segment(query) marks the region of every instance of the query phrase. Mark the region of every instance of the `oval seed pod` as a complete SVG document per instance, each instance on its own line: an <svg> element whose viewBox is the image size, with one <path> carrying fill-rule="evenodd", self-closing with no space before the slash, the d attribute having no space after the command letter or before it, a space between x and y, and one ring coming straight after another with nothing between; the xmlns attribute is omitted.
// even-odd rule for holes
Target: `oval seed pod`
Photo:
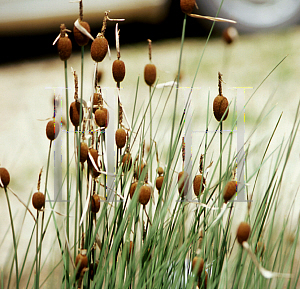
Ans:
<svg viewBox="0 0 300 289"><path fill-rule="evenodd" d="M191 14L196 5L196 4L195 0L180 0L180 7L183 13L187 14Z"/></svg>
<svg viewBox="0 0 300 289"><path fill-rule="evenodd" d="M76 28L76 26L74 26L73 31L73 35L76 42L79 46L83 46L87 45L89 41L89 37L85 35ZM79 20L79 24L83 27L90 33L91 31L89 24L87 22Z"/></svg>
<svg viewBox="0 0 300 289"><path fill-rule="evenodd" d="M152 190L150 185L146 184L142 185L144 186L141 186L139 193L139 200L140 204L144 205L144 206L148 204L149 201L151 196L151 192Z"/></svg>
<svg viewBox="0 0 300 289"><path fill-rule="evenodd" d="M193 189L196 196L198 197L200 192L202 193L204 189L205 183L205 179L202 174L198 174L200 175L196 175L193 182ZM202 182L202 186L201 186L201 182ZM200 185L201 187L201 191L200 189Z"/></svg>
<svg viewBox="0 0 300 289"><path fill-rule="evenodd" d="M82 270L88 267L88 259L86 255L86 251L88 250L83 249L82 248L81 253L79 253L76 257L75 261L75 265L76 269L78 266L78 270L76 275L77 279L78 279Z"/></svg>
<svg viewBox="0 0 300 289"><path fill-rule="evenodd" d="M218 95L214 100L213 105L213 112L215 117L217 121L220 121L223 115L224 115L223 121L225 121L228 115L229 111L229 108L226 113L225 115L225 112L228 106L228 102L227 98L222 95Z"/></svg>
<svg viewBox="0 0 300 289"><path fill-rule="evenodd" d="M92 148L91 148L87 151L90 153L93 158L94 162L96 165L98 170L99 170L98 163L98 151L96 149ZM99 176L100 174L94 167L94 166L91 161L89 155L87 160L89 167L90 170L92 170L93 176L95 178Z"/></svg>
<svg viewBox="0 0 300 289"><path fill-rule="evenodd" d="M236 181L229 181L226 185L224 189L223 197L224 199L224 203L226 203L236 194L237 190L237 186Z"/></svg>
<svg viewBox="0 0 300 289"><path fill-rule="evenodd" d="M164 177L164 176L158 176L156 179L156 188L158 191L159 193L160 191L163 183Z"/></svg>
<svg viewBox="0 0 300 289"><path fill-rule="evenodd" d="M186 172L182 171L178 174L178 190L181 197L183 198L187 195L188 189L189 184L188 175Z"/></svg>
<svg viewBox="0 0 300 289"><path fill-rule="evenodd" d="M127 170L127 171L130 170L130 169L132 165L132 158L130 153L126 153L126 155L125 153L122 159L123 171L123 172Z"/></svg>
<svg viewBox="0 0 300 289"><path fill-rule="evenodd" d="M40 192L37 192L33 194L32 199L32 203L34 208L38 210L41 210L45 205L45 198L44 194Z"/></svg>
<svg viewBox="0 0 300 289"><path fill-rule="evenodd" d="M69 112L70 116L70 119L72 123L75 127L79 126L80 116L80 102L76 101L75 101L71 103ZM82 109L82 120L83 118L83 107Z"/></svg>
<svg viewBox="0 0 300 289"><path fill-rule="evenodd" d="M82 164L87 160L88 156L88 147L86 143L85 142L81 142L80 149L80 161Z"/></svg>
<svg viewBox="0 0 300 289"><path fill-rule="evenodd" d="M99 211L100 207L100 199L99 195L95 194L94 194L91 199L91 210L93 213L97 213Z"/></svg>
<svg viewBox="0 0 300 289"><path fill-rule="evenodd" d="M101 109L97 109L95 113L95 119L96 123L99 127L103 127L106 128L108 126L109 116L108 110L105 108L99 108Z"/></svg>
<svg viewBox="0 0 300 289"><path fill-rule="evenodd" d="M204 285L204 289L206 289L207 288L208 274L206 270L205 272L205 276ZM203 282L201 278L199 278L198 283L198 287L201 288L201 284L203 284Z"/></svg>
<svg viewBox="0 0 300 289"><path fill-rule="evenodd" d="M91 46L91 56L93 60L97 62L101 62L105 57L107 53L108 49L108 43L106 38L102 35L98 36L97 37L93 42Z"/></svg>
<svg viewBox="0 0 300 289"><path fill-rule="evenodd" d="M249 224L245 222L241 222L237 230L237 241L242 245L243 242L248 240L248 239L250 235L250 230L251 232L250 226Z"/></svg>
<svg viewBox="0 0 300 289"><path fill-rule="evenodd" d="M70 58L72 51L72 43L68 36L66 34L64 37L60 37L57 42L57 48L59 56L62 61L64 61Z"/></svg>
<svg viewBox="0 0 300 289"><path fill-rule="evenodd" d="M198 277L200 277L202 273L204 266L204 262L203 258L196 256L193 258L192 265L192 270L193 272L196 267L198 262L199 264L199 265L197 273Z"/></svg>
<svg viewBox="0 0 300 289"><path fill-rule="evenodd" d="M10 181L10 175L6 168L1 167L0 170L0 178L1 180L0 187L4 187L5 188L9 185Z"/></svg>
<svg viewBox="0 0 300 289"><path fill-rule="evenodd" d="M127 135L126 131L122 128L120 128L116 130L115 137L116 144L119 149L123 148L125 146L127 139Z"/></svg>
<svg viewBox="0 0 300 289"><path fill-rule="evenodd" d="M130 196L131 200L133 196L137 186L138 182L133 182L130 187L130 192L129 190Z"/></svg>
<svg viewBox="0 0 300 289"><path fill-rule="evenodd" d="M95 113L98 108L99 99L100 97L98 93L94 93L93 98L93 113ZM98 107L95 107L96 106Z"/></svg>
<svg viewBox="0 0 300 289"><path fill-rule="evenodd" d="M143 170L146 166L146 164L144 163L142 163L138 166L137 167L134 173L134 177L137 179L139 179L139 178L141 175L143 171Z"/></svg>
<svg viewBox="0 0 300 289"><path fill-rule="evenodd" d="M224 41L228 44L231 44L238 36L238 32L236 28L231 26L223 30L222 37Z"/></svg>
<svg viewBox="0 0 300 289"><path fill-rule="evenodd" d="M55 121L51 120L47 123L46 130L46 135L49 140L53 141L57 136L59 132L59 125L56 125L55 127Z"/></svg>
<svg viewBox="0 0 300 289"><path fill-rule="evenodd" d="M125 65L123 61L118 59L113 62L112 69L113 79L114 77L115 82L122 82L125 76Z"/></svg>
<svg viewBox="0 0 300 289"><path fill-rule="evenodd" d="M147 85L152 86L154 83L156 79L156 66L154 64L150 63L151 64L147 64L144 69L144 78Z"/></svg>
<svg viewBox="0 0 300 289"><path fill-rule="evenodd" d="M95 273L96 272L98 267L99 262L98 259L95 263L94 265L94 263L90 263L89 270L89 277L92 281L93 280Z"/></svg>

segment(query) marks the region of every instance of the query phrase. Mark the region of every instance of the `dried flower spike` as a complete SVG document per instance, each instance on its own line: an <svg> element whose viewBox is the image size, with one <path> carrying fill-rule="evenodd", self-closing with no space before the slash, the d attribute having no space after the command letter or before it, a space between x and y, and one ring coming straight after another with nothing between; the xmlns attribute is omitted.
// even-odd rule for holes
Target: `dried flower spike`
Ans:
<svg viewBox="0 0 300 289"><path fill-rule="evenodd" d="M193 272L197 265L199 266L198 269L198 271L196 272L199 278L201 276L204 266L204 262L203 258L196 256L193 258L192 265L192 270Z"/></svg>
<svg viewBox="0 0 300 289"><path fill-rule="evenodd" d="M143 204L141 205L145 206L147 205L149 201L151 196L151 192L152 190L150 185L146 184L142 185L144 186L141 186L139 193L139 200L140 204Z"/></svg>
<svg viewBox="0 0 300 289"><path fill-rule="evenodd" d="M123 172L126 171L130 170L130 169L132 165L132 158L130 153L128 152L126 153L125 153L122 159L123 171Z"/></svg>
<svg viewBox="0 0 300 289"><path fill-rule="evenodd" d="M73 125L76 127L80 125L80 103L81 102L75 101L71 103L69 113L70 115L70 119ZM83 118L83 107L82 110L82 117L81 121Z"/></svg>
<svg viewBox="0 0 300 289"><path fill-rule="evenodd" d="M237 230L236 237L237 235L237 240L242 246L242 243L247 241L250 235L250 230L251 232L250 226L249 224L245 222L241 222Z"/></svg>
<svg viewBox="0 0 300 289"><path fill-rule="evenodd" d="M88 147L86 143L85 142L81 142L80 147L80 161L82 164L87 160L88 156Z"/></svg>
<svg viewBox="0 0 300 289"><path fill-rule="evenodd" d="M106 38L100 33L99 33L96 38L93 42L91 46L91 56L94 61L99 62L103 61L107 53L108 49L108 43Z"/></svg>
<svg viewBox="0 0 300 289"><path fill-rule="evenodd" d="M205 181L206 181L203 175L201 174L197 175L196 175L193 182L193 188L194 192L197 197L198 197L201 191L201 194L204 190L205 186ZM201 185L201 190L200 188ZM202 186L201 184L202 182Z"/></svg>
<svg viewBox="0 0 300 289"><path fill-rule="evenodd" d="M194 9L196 6L196 1L194 0L180 0L180 7L183 13L187 14L191 14Z"/></svg>
<svg viewBox="0 0 300 289"><path fill-rule="evenodd" d="M40 192L35 192L37 193L34 193L32 197L32 201L33 207L37 210L41 210L45 205L45 198L44 194Z"/></svg>
<svg viewBox="0 0 300 289"><path fill-rule="evenodd" d="M116 42L117 58L118 59L114 61L112 67L112 72L114 80L118 83L122 82L125 76L125 63L121 60L120 59L120 54L119 35L118 24L117 22L115 32Z"/></svg>
<svg viewBox="0 0 300 289"><path fill-rule="evenodd" d="M59 126L57 125L55 125L55 121L54 120L50 120L47 124L46 129L46 135L49 140L53 141L57 136L59 132Z"/></svg>
<svg viewBox="0 0 300 289"><path fill-rule="evenodd" d="M224 41L228 44L230 44L235 41L238 37L238 32L236 28L232 26L231 26L227 27L227 28L223 30L222 37Z"/></svg>
<svg viewBox="0 0 300 289"><path fill-rule="evenodd" d="M127 139L127 135L126 131L122 128L121 128L117 129L117 130L115 134L115 138L116 144L119 149L121 149L125 146Z"/></svg>
<svg viewBox="0 0 300 289"><path fill-rule="evenodd" d="M181 197L184 198L187 194L188 190L189 182L188 174L186 172L182 171L178 174L178 190Z"/></svg>
<svg viewBox="0 0 300 289"><path fill-rule="evenodd" d="M223 116L223 121L226 120L229 111L228 106L228 102L227 98L223 96L222 91L222 75L219 71L218 76L219 95L214 99L213 105L213 109L214 115L217 121L221 121L221 120Z"/></svg>
<svg viewBox="0 0 300 289"><path fill-rule="evenodd" d="M60 36L57 42L57 47L60 58L60 59L64 61L70 58L72 51L72 43L65 31L70 31L68 30L67 30L65 24L61 24L60 29L61 29Z"/></svg>
<svg viewBox="0 0 300 289"><path fill-rule="evenodd" d="M10 179L10 175L6 168L0 167L0 187L5 188L9 185Z"/></svg>
<svg viewBox="0 0 300 289"><path fill-rule="evenodd" d="M150 63L146 65L144 69L144 77L145 81L148 86L152 86L155 82L156 78L156 67L154 64ZM148 40L149 46L149 59L151 62L152 56L152 42L149 38Z"/></svg>
<svg viewBox="0 0 300 289"><path fill-rule="evenodd" d="M75 263L76 269L78 266L77 276L76 274L77 278L78 279L80 275L81 271L88 267L88 259L86 255L87 251L88 250L82 249L81 248L81 252L76 256Z"/></svg>
<svg viewBox="0 0 300 289"><path fill-rule="evenodd" d="M109 118L109 114L107 109L102 107L102 108L96 110L95 114L95 118L96 124L100 127L104 127L105 129L108 125Z"/></svg>
<svg viewBox="0 0 300 289"><path fill-rule="evenodd" d="M131 200L133 196L137 187L138 182L136 181L132 183L130 187L129 193L130 195Z"/></svg>
<svg viewBox="0 0 300 289"><path fill-rule="evenodd" d="M157 171L159 176L156 179L156 188L158 191L159 193L161 189L163 183L164 177L163 175L164 171L162 167L159 167Z"/></svg>
<svg viewBox="0 0 300 289"><path fill-rule="evenodd" d="M100 199L99 195L95 194L94 194L91 199L91 211L94 213L98 213L98 212L100 208Z"/></svg>
<svg viewBox="0 0 300 289"><path fill-rule="evenodd" d="M229 181L226 185L224 189L223 199L224 197L224 203L226 203L236 194L237 190L237 185L236 181Z"/></svg>

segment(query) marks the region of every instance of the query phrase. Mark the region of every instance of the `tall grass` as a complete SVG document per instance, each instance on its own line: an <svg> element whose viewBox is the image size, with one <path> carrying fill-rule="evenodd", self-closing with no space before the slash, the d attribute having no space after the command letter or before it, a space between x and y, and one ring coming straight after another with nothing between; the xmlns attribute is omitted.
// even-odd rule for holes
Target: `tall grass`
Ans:
<svg viewBox="0 0 300 289"><path fill-rule="evenodd" d="M283 180L289 163L300 123L298 106L292 127L287 129L287 137L277 144L271 146L282 116L279 116L266 142L259 144L263 155L258 159L250 137L245 144L245 193L248 203L238 203L233 200L228 204L224 204L223 192L235 169L238 152L234 146L234 135L237 118L244 116L235 112L235 100L230 102L228 120L215 121L209 104L212 99L209 92L207 98L198 101L208 106L201 122L206 129L201 135L201 142L194 147L192 169L189 173L188 195L193 199L183 198L178 194L178 174L182 163L181 159L182 139L185 135L186 122L188 103L194 90L194 85L212 30L209 34L205 47L199 54L199 60L192 82L187 90L188 100L183 106L179 95L181 66L188 16L184 13L182 34L176 82L170 87L165 87L160 91L157 87L157 81L149 90L149 97L144 98L144 105L138 109L139 88L143 85L138 77L131 116L125 111L128 118L123 124L129 132L125 148L117 151L116 157L109 153L117 126L100 127L96 125L93 111L93 96L87 98L82 88L90 85L83 82L84 48L81 52L81 68L80 125L74 129L69 122L69 104L68 63L64 62L65 83L66 153L62 193L66 195L67 203L62 207L57 200L46 202L42 219L36 217L30 239L25 242L26 254L21 260L18 255L19 243L7 188L3 189L6 195L12 235L11 270L1 269L1 288L45 288L55 283L64 288L197 288L297 288L300 272L296 257L300 223L292 224L291 217L296 208L292 201L284 220L277 216L284 184ZM242 220L250 223L251 233L248 241L261 265L271 271L291 273L291 278L263 278L245 250L236 240L236 224ZM102 94L104 101L96 103L97 108L108 107L110 114L110 121L118 116L122 91L118 82L117 87ZM197 199L192 191L193 175L198 166L200 155L203 155L204 174L206 179L204 192ZM95 160L88 153L88 162L80 162L80 145L82 141L99 154ZM140 200L141 188L145 185L151 187L151 196L148 205L142 205ZM155 178L159 165L164 169L164 180L159 193L155 187ZM55 243L50 247L42 246L49 233L50 225L56 236ZM50 199L51 193L47 186L50 162L50 143L45 182L45 195ZM101 204L99 212L92 211L92 195L100 196ZM262 82L257 84L252 97L275 69L280 69L281 59ZM132 155L132 166L127 166L121 161L127 151ZM118 109L108 106L109 98L118 97ZM295 234L289 244L285 239L288 226ZM55 246L59 248L60 256L47 257L42 249L50 255ZM191 264L196 256L203 259L204 269L197 274L201 261ZM73 128L75 135L74 148L69 140ZM29 249L33 246L34 230L36 230L36 247L34 251ZM261 112L263 120L270 112L264 107ZM131 199L129 192L133 183L137 184ZM263 252L256 249L258 242L264 244ZM115 165L115 173L111 177L111 159ZM146 151L145 142L150 137L150 150ZM92 86L93 93L99 92L100 87ZM259 123L250 128L253 132L259 128ZM226 213L219 219L219 214L223 209ZM169 114L172 109L172 114L169 119L162 117ZM224 133L224 121L229 133ZM28 259L28 253L35 255L32 259ZM162 111L161 115L156 115L158 108ZM165 129L165 138L159 137ZM87 265L83 260L87 255ZM163 98L165 91L168 96Z"/></svg>

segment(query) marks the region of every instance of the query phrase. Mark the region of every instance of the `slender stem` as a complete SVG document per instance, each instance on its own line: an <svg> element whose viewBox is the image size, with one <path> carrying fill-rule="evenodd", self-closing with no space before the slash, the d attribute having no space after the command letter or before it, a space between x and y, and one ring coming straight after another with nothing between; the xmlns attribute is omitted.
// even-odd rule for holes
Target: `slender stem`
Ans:
<svg viewBox="0 0 300 289"><path fill-rule="evenodd" d="M7 189L6 187L4 188L7 201L9 211L11 226L13 238L14 248L15 252L14 257L15 257L16 273L16 288L18 289L19 287L19 279L18 266L17 249L17 245L15 233L13 219L11 209L10 203L7 191Z"/></svg>
<svg viewBox="0 0 300 289"><path fill-rule="evenodd" d="M152 109L151 92L151 86L149 86L149 101L150 101L149 105L150 121L150 148L149 152L150 158L150 181L152 184L152 157L151 159L152 153L152 142L153 144L152 139Z"/></svg>
<svg viewBox="0 0 300 289"><path fill-rule="evenodd" d="M67 179L66 183L67 187L67 209L66 230L68 241L69 239L69 216L70 204L69 199L70 201L69 181L69 112L68 91L68 86L67 61L64 62L65 74L65 80L66 100L66 128L67 132L66 137L66 144L67 156L66 154L67 162L66 170L67 172ZM66 270L65 274L66 282L66 288L68 288L69 284L69 259L68 252L67 249L65 253L66 255Z"/></svg>
<svg viewBox="0 0 300 289"><path fill-rule="evenodd" d="M222 173L222 152L223 148L222 145L222 141L223 125L223 121L221 121L220 126L220 167L219 184L219 194L221 194L221 189ZM223 198L219 198L219 206L222 199Z"/></svg>
<svg viewBox="0 0 300 289"><path fill-rule="evenodd" d="M39 260L38 255L39 251L38 249L39 245L38 238L38 220L39 212L37 209L36 225L36 281L35 288L39 289Z"/></svg>

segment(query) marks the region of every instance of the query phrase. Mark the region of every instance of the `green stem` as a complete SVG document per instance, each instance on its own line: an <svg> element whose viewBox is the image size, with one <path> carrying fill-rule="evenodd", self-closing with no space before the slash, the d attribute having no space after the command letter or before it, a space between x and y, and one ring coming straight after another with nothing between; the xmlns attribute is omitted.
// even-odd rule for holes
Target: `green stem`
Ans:
<svg viewBox="0 0 300 289"><path fill-rule="evenodd" d="M38 246L39 248L38 235L38 221L39 211L37 210L36 227L36 281L35 288L39 289L39 260L38 256L39 252Z"/></svg>
<svg viewBox="0 0 300 289"><path fill-rule="evenodd" d="M149 86L149 101L150 101L149 105L150 121L150 149L149 151L150 159L152 155L152 142L153 144L152 139L152 109L151 92L151 86ZM150 161L150 181L152 184L152 160L151 158Z"/></svg>
<svg viewBox="0 0 300 289"><path fill-rule="evenodd" d="M223 121L221 121L220 124L220 167L219 184L219 195L221 195L221 191L222 187L221 185L222 179L222 149L223 151L222 142L223 125ZM222 198L219 198L219 207L221 204Z"/></svg>
<svg viewBox="0 0 300 289"><path fill-rule="evenodd" d="M65 61L64 64L65 80L66 100L66 128L67 132L66 137L66 146L67 154L66 156L67 160L67 164L66 168L67 172L67 179L66 183L67 187L67 209L66 230L68 241L69 239L69 225L70 227L69 220L69 216L70 204L69 199L70 201L69 181L69 112L68 91L68 86L67 61ZM66 282L66 288L68 288L69 284L69 258L67 250L65 253L66 255L66 270L65 274Z"/></svg>
<svg viewBox="0 0 300 289"><path fill-rule="evenodd" d="M9 211L11 226L13 238L14 248L15 254L14 254L16 269L16 288L18 289L19 287L19 279L18 266L17 249L17 245L15 233L13 219L11 209L10 203L7 191L7 189L6 187L4 188L7 201Z"/></svg>

